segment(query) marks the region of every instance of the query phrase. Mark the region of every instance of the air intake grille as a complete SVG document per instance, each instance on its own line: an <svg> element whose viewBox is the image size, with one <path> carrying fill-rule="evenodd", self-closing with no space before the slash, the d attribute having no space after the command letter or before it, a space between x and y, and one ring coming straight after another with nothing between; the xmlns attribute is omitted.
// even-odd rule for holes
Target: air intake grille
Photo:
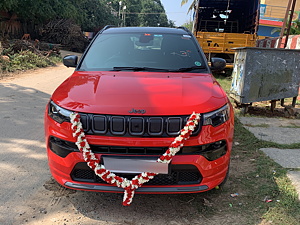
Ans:
<svg viewBox="0 0 300 225"><path fill-rule="evenodd" d="M85 133L93 135L118 136L124 136L155 137L173 137L179 135L180 131L186 123L188 116L165 116L161 117L137 116L121 116L107 115L85 114L81 114L81 120ZM198 125L192 135L196 135L199 134L201 126Z"/></svg>
<svg viewBox="0 0 300 225"><path fill-rule="evenodd" d="M171 170L170 174L160 174L156 175L153 179L148 182L144 184L145 186L150 185L158 186L163 185L177 185L198 184L201 182L202 178L201 174L195 166L191 165L171 165ZM78 163L74 168L71 174L71 176L74 181L94 183L105 184L107 183L99 177L88 167L86 163ZM117 175L131 180L131 179L138 174L115 174Z"/></svg>

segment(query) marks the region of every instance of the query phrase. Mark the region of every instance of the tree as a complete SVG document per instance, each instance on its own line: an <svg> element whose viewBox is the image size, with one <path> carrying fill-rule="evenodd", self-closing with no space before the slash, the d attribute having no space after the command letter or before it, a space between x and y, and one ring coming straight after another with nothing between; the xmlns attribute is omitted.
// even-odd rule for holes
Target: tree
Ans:
<svg viewBox="0 0 300 225"><path fill-rule="evenodd" d="M141 23L140 25L143 26L162 26L166 27L169 26L168 20L163 6L162 5L160 0L142 0L142 11L140 12L145 13L140 15Z"/></svg>
<svg viewBox="0 0 300 225"><path fill-rule="evenodd" d="M196 9L197 8L198 0L192 0L192 2L188 10L188 12L189 12ZM187 3L189 0L182 0L181 2L181 6Z"/></svg>
<svg viewBox="0 0 300 225"><path fill-rule="evenodd" d="M182 25L182 26L188 28L191 32L193 27L193 22L191 21L189 22L187 22Z"/></svg>
<svg viewBox="0 0 300 225"><path fill-rule="evenodd" d="M296 35L300 34L300 21L298 21L300 20L296 21L291 24L291 28L290 33L292 35Z"/></svg>
<svg viewBox="0 0 300 225"><path fill-rule="evenodd" d="M6 1L2 0L4 1L0 1L0 11L2 10L7 11L11 9L14 4L15 4L17 0L4 0Z"/></svg>
<svg viewBox="0 0 300 225"><path fill-rule="evenodd" d="M142 2L139 0L130 0L132 1L128 1L128 3L125 3L127 8L124 10L125 16L125 25L128 26L140 26L140 21L139 14L136 14L140 12L141 12L142 6Z"/></svg>
<svg viewBox="0 0 300 225"><path fill-rule="evenodd" d="M117 24L118 20L117 15L113 13L112 8L107 0L37 0L6 0L0 2L0 11L10 15L17 15L18 20L23 24L23 32L28 32L27 30L33 31L47 23L52 20L63 19L71 19L81 26L82 30L90 31L96 28L103 27L107 24Z"/></svg>
<svg viewBox="0 0 300 225"><path fill-rule="evenodd" d="M169 20L168 24L169 22L169 27L176 27L175 24L176 23L172 20Z"/></svg>
<svg viewBox="0 0 300 225"><path fill-rule="evenodd" d="M99 30L106 25L120 25L122 21L120 14L124 15L125 26L172 26L175 24L168 20L164 8L160 0L86 0L6 0L0 2L0 11L5 12L7 16L6 16L5 20L0 18L0 28L2 23L7 23L8 18L14 18L16 23L22 24L22 33L29 33L33 36L33 32L37 36L38 30L50 21L62 19L72 19L77 24L81 26L82 30L87 31ZM122 8L126 5L126 9Z"/></svg>
<svg viewBox="0 0 300 225"><path fill-rule="evenodd" d="M110 5L110 4L104 1L94 0L81 0L74 4L77 10L76 17L74 18L84 31L92 31L96 29L97 28L102 28L106 25L114 25L118 23L117 13L116 13Z"/></svg>
<svg viewBox="0 0 300 225"><path fill-rule="evenodd" d="M120 18L124 18L122 15L125 15L125 26L174 26L174 23L168 20L163 6L160 0L123 0L121 1L117 0L113 0L111 4L115 11L120 12ZM125 10L122 9L126 6Z"/></svg>
<svg viewBox="0 0 300 225"><path fill-rule="evenodd" d="M291 28L289 34L290 35L296 35L300 34L300 20L298 20L291 23ZM274 28L271 33L271 34L275 34L274 33L278 32L280 33L282 28ZM287 35L287 30L285 30L284 35Z"/></svg>

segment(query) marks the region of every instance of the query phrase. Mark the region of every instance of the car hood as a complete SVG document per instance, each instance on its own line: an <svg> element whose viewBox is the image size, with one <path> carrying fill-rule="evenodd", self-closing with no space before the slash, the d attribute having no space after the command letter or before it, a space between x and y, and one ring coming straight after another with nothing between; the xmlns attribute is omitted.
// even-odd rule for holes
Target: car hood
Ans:
<svg viewBox="0 0 300 225"><path fill-rule="evenodd" d="M188 73L171 73L149 72L127 72L122 71L116 72L112 71L106 72L79 72L77 71L59 86L53 94L52 100L62 107L73 111L91 113L129 115L133 114L158 115L184 115L192 113L193 111L201 113L212 111L224 105L228 100L225 93L217 82L210 74Z"/></svg>

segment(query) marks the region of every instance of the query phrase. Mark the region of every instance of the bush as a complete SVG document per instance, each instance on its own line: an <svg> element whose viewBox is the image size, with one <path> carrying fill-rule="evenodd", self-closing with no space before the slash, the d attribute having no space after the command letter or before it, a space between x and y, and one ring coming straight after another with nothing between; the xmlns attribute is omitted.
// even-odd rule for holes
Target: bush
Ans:
<svg viewBox="0 0 300 225"><path fill-rule="evenodd" d="M17 53L11 55L7 55L9 56L9 60L5 60L2 58L0 58L0 72L4 73L7 72L14 72L20 70L25 70L38 68L50 66L54 66L56 63L60 61L60 58L55 56L48 57L39 55L27 50L25 51L21 51Z"/></svg>

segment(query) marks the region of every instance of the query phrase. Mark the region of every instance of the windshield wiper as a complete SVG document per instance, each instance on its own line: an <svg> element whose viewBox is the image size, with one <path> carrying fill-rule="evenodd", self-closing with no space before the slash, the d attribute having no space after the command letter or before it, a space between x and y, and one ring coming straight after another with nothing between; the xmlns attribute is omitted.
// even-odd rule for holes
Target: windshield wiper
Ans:
<svg viewBox="0 0 300 225"><path fill-rule="evenodd" d="M170 71L173 72L184 72L196 70L201 69L206 69L206 67L204 66L193 66L191 67L181 68L174 70Z"/></svg>
<svg viewBox="0 0 300 225"><path fill-rule="evenodd" d="M148 67L113 67L113 70L116 71L128 70L139 71L152 71L165 72L169 72L169 70L165 69L156 68Z"/></svg>

